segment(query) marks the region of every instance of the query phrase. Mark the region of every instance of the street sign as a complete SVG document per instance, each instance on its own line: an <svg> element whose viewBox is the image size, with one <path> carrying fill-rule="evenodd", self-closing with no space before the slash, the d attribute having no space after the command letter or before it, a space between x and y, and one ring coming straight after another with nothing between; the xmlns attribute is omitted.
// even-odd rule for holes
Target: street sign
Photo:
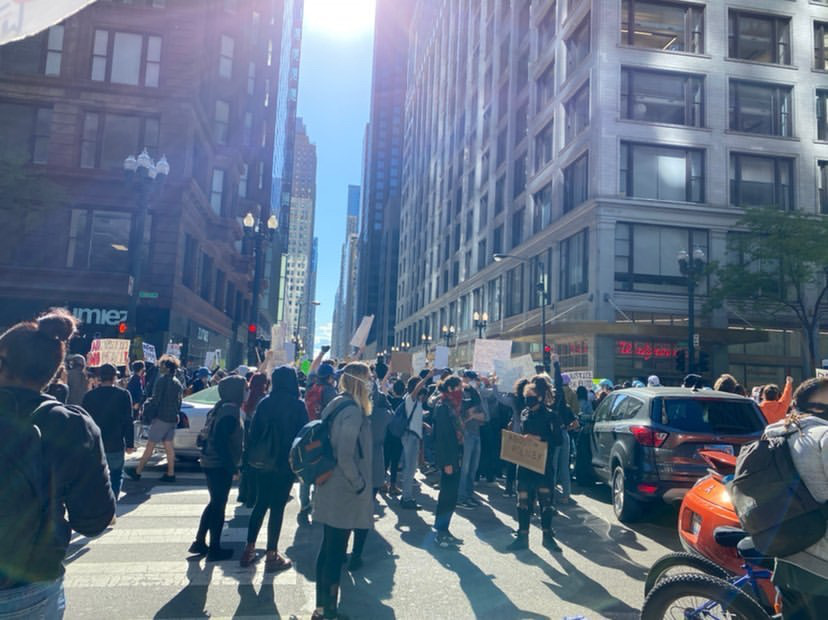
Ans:
<svg viewBox="0 0 828 620"><path fill-rule="evenodd" d="M150 291L139 291L139 295L138 293L139 298L144 299L156 299L160 296L158 292Z"/></svg>

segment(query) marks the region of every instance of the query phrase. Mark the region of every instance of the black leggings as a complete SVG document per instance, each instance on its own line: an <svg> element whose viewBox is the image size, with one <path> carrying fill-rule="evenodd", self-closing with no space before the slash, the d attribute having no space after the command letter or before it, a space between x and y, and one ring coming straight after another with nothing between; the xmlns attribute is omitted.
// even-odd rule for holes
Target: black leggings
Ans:
<svg viewBox="0 0 828 620"><path fill-rule="evenodd" d="M517 485L517 500L519 532L523 534L528 533L531 515L536 501L540 505L542 530L546 532L550 531L553 512L552 503L553 498L551 488L545 476L538 476L537 478L519 479Z"/></svg>
<svg viewBox="0 0 828 620"><path fill-rule="evenodd" d="M392 486L396 484L400 461L402 454L402 444L401 439L396 437L387 431L384 443L384 461L385 469L389 471L389 481Z"/></svg>
<svg viewBox="0 0 828 620"><path fill-rule="evenodd" d="M250 517L247 540L248 544L255 544L267 511L270 510L267 532L267 551L276 551L282 526L285 507L289 499L291 489L293 485L293 475L288 473L254 470L256 475L256 502Z"/></svg>
<svg viewBox="0 0 828 620"><path fill-rule="evenodd" d="M336 617L340 579L342 567L345 557L350 530L335 528L324 524L323 538L316 564L316 607L324 610L325 617Z"/></svg>
<svg viewBox="0 0 828 620"><path fill-rule="evenodd" d="M198 542L205 543L208 530L210 534L210 548L217 550L220 546L220 539L223 526L226 506L230 489L232 485L233 473L228 470L220 468L204 468L210 500L202 514L196 538Z"/></svg>

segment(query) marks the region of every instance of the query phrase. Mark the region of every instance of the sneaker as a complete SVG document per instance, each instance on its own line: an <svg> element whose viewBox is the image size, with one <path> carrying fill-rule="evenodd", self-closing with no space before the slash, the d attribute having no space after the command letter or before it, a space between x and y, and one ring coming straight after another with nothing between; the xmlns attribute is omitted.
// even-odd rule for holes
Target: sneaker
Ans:
<svg viewBox="0 0 828 620"><path fill-rule="evenodd" d="M437 532L436 541L440 547L445 548L453 546L458 546L463 544L463 540L454 536L448 531Z"/></svg>
<svg viewBox="0 0 828 620"><path fill-rule="evenodd" d="M265 567L265 572L279 572L292 568L292 563L279 555L278 552L272 552L268 551L266 556Z"/></svg>
<svg viewBox="0 0 828 620"><path fill-rule="evenodd" d="M162 482L168 482L173 483L177 480L176 479L175 475L171 475L167 473L164 474L158 479Z"/></svg>
<svg viewBox="0 0 828 620"><path fill-rule="evenodd" d="M394 497L399 496L403 493L402 492L397 486L390 486L388 489L387 494Z"/></svg>
<svg viewBox="0 0 828 620"><path fill-rule="evenodd" d="M416 510L420 509L420 507L415 500L411 499L404 499L400 501L400 507L404 509L412 510Z"/></svg>
<svg viewBox="0 0 828 620"><path fill-rule="evenodd" d="M231 549L215 548L217 549L210 549L207 554L207 562L219 562L228 560L232 558L233 554L233 550Z"/></svg>
<svg viewBox="0 0 828 620"><path fill-rule="evenodd" d="M507 551L519 551L523 550L528 549L528 534L519 533L515 540L507 546Z"/></svg>
<svg viewBox="0 0 828 620"><path fill-rule="evenodd" d="M255 562L258 558L256 553L255 544L247 544L244 550L240 559L240 566L245 567L249 566Z"/></svg>
<svg viewBox="0 0 828 620"><path fill-rule="evenodd" d="M189 553L197 555L206 555L209 551L209 549L205 542L194 541L188 549Z"/></svg>
<svg viewBox="0 0 828 620"><path fill-rule="evenodd" d="M359 570L363 566L363 562L361 558L352 554L349 561L348 566L348 571L353 572Z"/></svg>
<svg viewBox="0 0 828 620"><path fill-rule="evenodd" d="M479 507L483 504L475 497L472 497L468 498L467 503L472 505L474 507Z"/></svg>
<svg viewBox="0 0 828 620"><path fill-rule="evenodd" d="M140 480L142 475L137 472L136 468L130 467L128 468L124 468L124 472L127 476L133 480Z"/></svg>
<svg viewBox="0 0 828 620"><path fill-rule="evenodd" d="M543 541L542 543L544 547L554 552L561 552L562 550L555 540L553 534L546 531L543 535Z"/></svg>

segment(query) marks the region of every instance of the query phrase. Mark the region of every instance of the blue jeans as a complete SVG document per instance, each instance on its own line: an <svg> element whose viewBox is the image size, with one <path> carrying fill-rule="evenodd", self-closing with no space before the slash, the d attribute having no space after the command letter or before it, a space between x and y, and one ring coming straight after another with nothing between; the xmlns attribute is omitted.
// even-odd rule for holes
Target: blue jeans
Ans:
<svg viewBox="0 0 828 620"><path fill-rule="evenodd" d="M64 617L65 605L65 599L63 587L63 577L51 582L41 582L0 591L0 617L4 620L60 620Z"/></svg>
<svg viewBox="0 0 828 620"><path fill-rule="evenodd" d="M474 483L480 459L481 447L481 441L479 433L464 433L463 446L463 457L462 461L459 494L460 501L464 501L472 495L474 488Z"/></svg>
<svg viewBox="0 0 828 620"><path fill-rule="evenodd" d="M401 439L402 441L404 457L404 464L401 484L403 500L414 500L413 489L414 478L419 459L420 438L415 433L406 431Z"/></svg>
<svg viewBox="0 0 828 620"><path fill-rule="evenodd" d="M117 502L121 490L124 464L124 453L122 452L110 452L105 454L109 469L111 488Z"/></svg>
<svg viewBox="0 0 828 620"><path fill-rule="evenodd" d="M305 510L309 510L311 507L311 484L307 484L300 481L299 486L300 505L300 509Z"/></svg>

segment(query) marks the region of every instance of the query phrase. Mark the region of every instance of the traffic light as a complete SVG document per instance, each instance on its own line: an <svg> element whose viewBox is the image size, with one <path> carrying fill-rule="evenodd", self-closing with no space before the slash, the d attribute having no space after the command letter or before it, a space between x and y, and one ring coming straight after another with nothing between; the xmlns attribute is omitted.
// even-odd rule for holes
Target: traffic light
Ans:
<svg viewBox="0 0 828 620"><path fill-rule="evenodd" d="M699 354L698 370L701 372L708 372L710 368L710 357L709 353L704 351L700 351Z"/></svg>
<svg viewBox="0 0 828 620"><path fill-rule="evenodd" d="M257 332L257 325L252 323L248 325L248 333L254 336Z"/></svg>
<svg viewBox="0 0 828 620"><path fill-rule="evenodd" d="M552 352L552 347L546 343L543 348L543 364L546 371L549 372L551 368Z"/></svg>
<svg viewBox="0 0 828 620"><path fill-rule="evenodd" d="M119 335L125 335L128 329L128 326L126 322L120 322L117 327Z"/></svg>
<svg viewBox="0 0 828 620"><path fill-rule="evenodd" d="M675 368L677 372L685 373L686 369L686 365L687 351L684 349L680 349L675 352Z"/></svg>

